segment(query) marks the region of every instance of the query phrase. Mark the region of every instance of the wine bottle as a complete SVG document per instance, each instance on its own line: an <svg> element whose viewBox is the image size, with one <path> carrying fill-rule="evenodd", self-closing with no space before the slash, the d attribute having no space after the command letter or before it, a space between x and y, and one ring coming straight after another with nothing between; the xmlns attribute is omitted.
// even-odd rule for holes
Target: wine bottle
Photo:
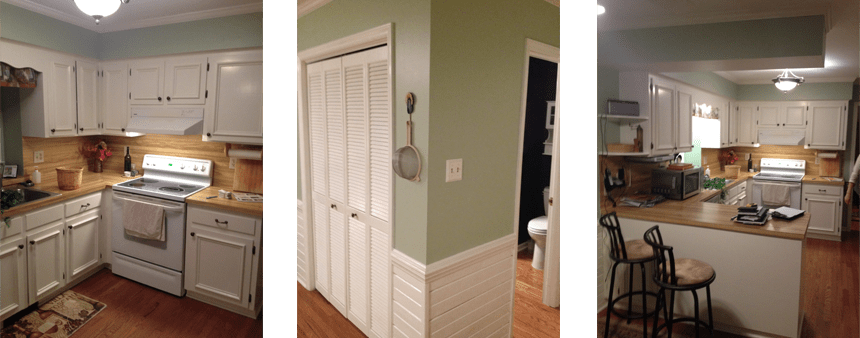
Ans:
<svg viewBox="0 0 860 338"><path fill-rule="evenodd" d="M124 171L131 171L131 158L129 148L127 145L126 149L126 153L124 159Z"/></svg>

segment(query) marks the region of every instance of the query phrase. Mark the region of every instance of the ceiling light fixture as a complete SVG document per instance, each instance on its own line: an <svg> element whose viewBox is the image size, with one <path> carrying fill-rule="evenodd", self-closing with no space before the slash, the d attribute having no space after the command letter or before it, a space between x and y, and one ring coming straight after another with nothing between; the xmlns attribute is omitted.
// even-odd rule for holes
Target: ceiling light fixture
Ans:
<svg viewBox="0 0 860 338"><path fill-rule="evenodd" d="M121 4L126 4L131 0L73 0L79 9L86 14L93 17L97 25L99 24L101 19L107 16L111 15L117 11Z"/></svg>
<svg viewBox="0 0 860 338"><path fill-rule="evenodd" d="M597 15L599 15L605 13L605 8L602 6L598 4L597 7Z"/></svg>
<svg viewBox="0 0 860 338"><path fill-rule="evenodd" d="M804 78L797 76L787 69L778 76L772 80L775 84L776 87L784 92L788 92L798 86L804 82Z"/></svg>

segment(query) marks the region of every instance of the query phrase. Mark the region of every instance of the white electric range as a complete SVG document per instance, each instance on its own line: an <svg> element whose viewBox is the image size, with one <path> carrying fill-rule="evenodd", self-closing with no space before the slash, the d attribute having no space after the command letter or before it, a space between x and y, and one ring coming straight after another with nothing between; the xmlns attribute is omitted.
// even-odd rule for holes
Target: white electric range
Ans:
<svg viewBox="0 0 860 338"><path fill-rule="evenodd" d="M777 208L782 206L786 206L797 209L801 209L801 196L802 180L805 174L805 160L766 158L762 158L760 162L761 172L753 176L752 189L752 202L770 208ZM767 194L770 189L777 191L785 191L788 195L782 198L773 198Z"/></svg>
<svg viewBox="0 0 860 338"><path fill-rule="evenodd" d="M111 242L114 255L112 265L113 273L181 297L184 293L184 271L186 198L211 185L213 173L212 168L212 161L208 160L152 155L144 155L143 164L144 173L142 177L113 185L113 220ZM163 208L165 240L161 241L131 236L125 232L123 221L123 210L127 205L137 203L148 204Z"/></svg>

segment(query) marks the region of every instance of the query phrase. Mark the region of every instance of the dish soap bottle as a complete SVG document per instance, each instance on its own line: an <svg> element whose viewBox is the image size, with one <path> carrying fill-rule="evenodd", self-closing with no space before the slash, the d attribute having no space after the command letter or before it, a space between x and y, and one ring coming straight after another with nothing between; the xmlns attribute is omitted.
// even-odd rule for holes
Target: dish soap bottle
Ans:
<svg viewBox="0 0 860 338"><path fill-rule="evenodd" d="M37 184L40 183L41 183L41 174L38 170L38 167L36 166L33 173L31 174L31 178L32 182Z"/></svg>
<svg viewBox="0 0 860 338"><path fill-rule="evenodd" d="M126 153L124 159L124 171L129 172L132 170L131 167L131 160L130 151L128 146L126 146Z"/></svg>
<svg viewBox="0 0 860 338"><path fill-rule="evenodd" d="M704 174L704 178L705 180L709 180L710 178L710 171L709 166L705 168Z"/></svg>

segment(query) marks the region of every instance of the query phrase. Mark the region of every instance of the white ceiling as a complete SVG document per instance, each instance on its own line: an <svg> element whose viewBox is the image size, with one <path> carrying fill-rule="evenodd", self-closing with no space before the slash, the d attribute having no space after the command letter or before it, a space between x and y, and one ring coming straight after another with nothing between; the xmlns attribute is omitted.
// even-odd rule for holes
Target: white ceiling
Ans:
<svg viewBox="0 0 860 338"><path fill-rule="evenodd" d="M122 4L117 12L110 16L103 18L100 24L96 25L94 19L88 16L79 10L72 0L1 0L7 3L69 23L100 33L117 31L190 21L227 16L259 12L263 11L263 0L132 0L127 4Z"/></svg>
<svg viewBox="0 0 860 338"><path fill-rule="evenodd" d="M791 69L795 74L806 78L806 82L853 82L860 74L860 9L857 0L654 0L598 0L598 4L603 5L606 9L606 13L597 17L597 32L642 28L750 20L825 14L830 28L826 36L825 49L825 68ZM765 67L750 65L747 70L722 71L714 72L737 84L767 84L783 70L777 64Z"/></svg>

